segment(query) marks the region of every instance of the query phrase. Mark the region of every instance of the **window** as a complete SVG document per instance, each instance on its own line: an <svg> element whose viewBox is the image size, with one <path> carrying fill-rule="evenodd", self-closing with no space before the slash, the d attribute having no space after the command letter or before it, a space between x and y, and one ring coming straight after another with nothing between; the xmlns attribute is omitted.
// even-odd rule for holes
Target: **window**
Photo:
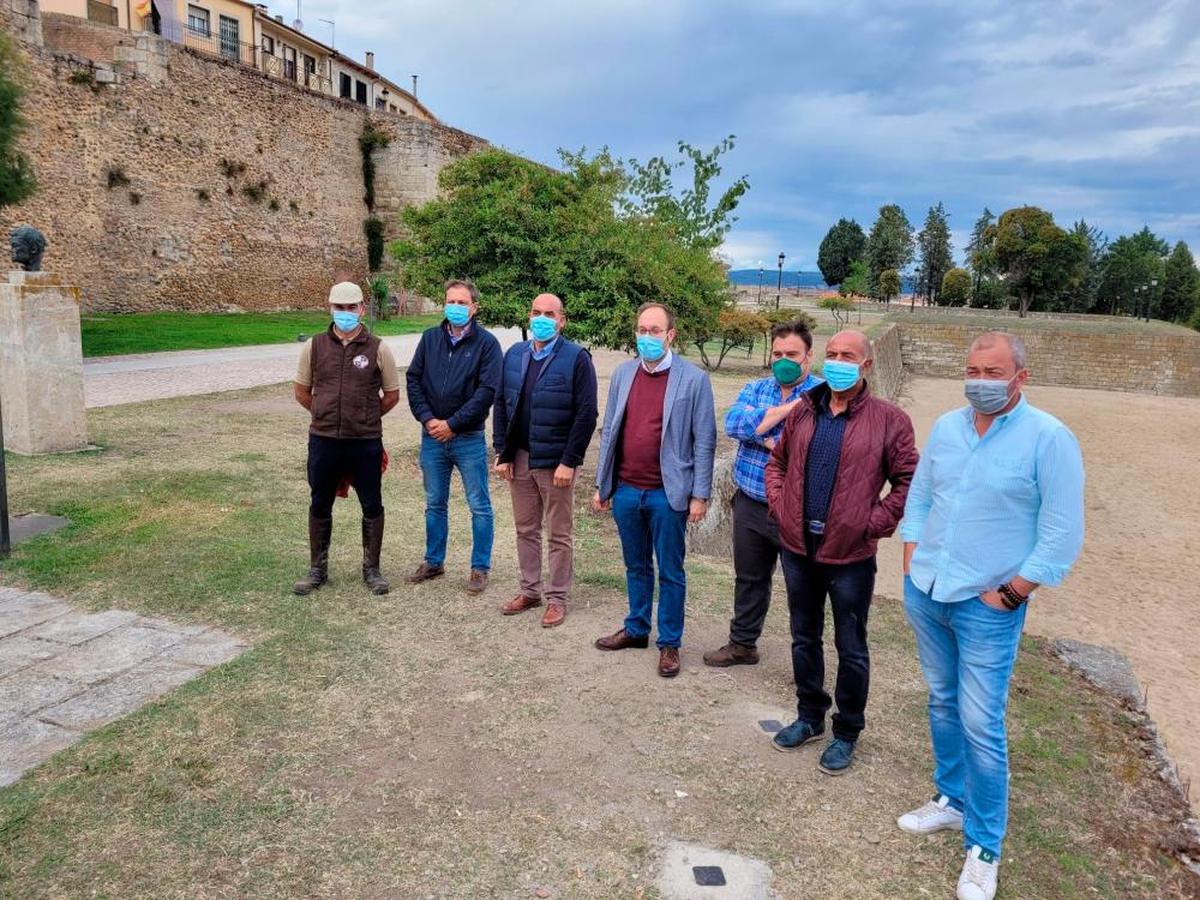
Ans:
<svg viewBox="0 0 1200 900"><path fill-rule="evenodd" d="M340 73L340 88L339 97L346 99L352 99L352 79L347 73Z"/></svg>
<svg viewBox="0 0 1200 900"><path fill-rule="evenodd" d="M355 88L356 92L355 97L356 102L365 106L368 101L368 84L356 79L355 84Z"/></svg>
<svg viewBox="0 0 1200 900"><path fill-rule="evenodd" d="M266 35L264 35L262 39L262 48L263 52L269 55L274 55L275 51L275 41L273 37Z"/></svg>
<svg viewBox="0 0 1200 900"><path fill-rule="evenodd" d="M375 108L379 110L387 110L387 104L385 100L381 98L376 98L375 104Z"/></svg>
<svg viewBox="0 0 1200 900"><path fill-rule="evenodd" d="M203 8L189 4L187 9L188 13L188 30L194 34L206 37L211 37L210 15L209 11Z"/></svg>
<svg viewBox="0 0 1200 900"><path fill-rule="evenodd" d="M284 78L295 81L297 80L297 70L296 66L297 60L297 53L296 49L284 45L282 49L284 64Z"/></svg>
<svg viewBox="0 0 1200 900"><path fill-rule="evenodd" d="M221 14L219 21L220 54L223 58L238 61L240 57L239 36L239 21Z"/></svg>

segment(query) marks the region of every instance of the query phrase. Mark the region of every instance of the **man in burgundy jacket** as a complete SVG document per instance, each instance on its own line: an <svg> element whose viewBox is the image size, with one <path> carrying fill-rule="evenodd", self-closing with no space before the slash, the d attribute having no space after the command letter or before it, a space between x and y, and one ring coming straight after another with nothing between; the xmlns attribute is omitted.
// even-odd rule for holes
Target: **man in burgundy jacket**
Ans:
<svg viewBox="0 0 1200 900"><path fill-rule="evenodd" d="M824 685L823 633L826 595L832 607L838 661L835 694L838 711L832 716L833 739L822 755L819 768L830 776L844 773L852 763L855 744L864 724L869 682L867 619L875 581L877 541L893 534L903 514L907 491L918 462L911 419L897 406L872 395L864 379L874 362L870 340L861 332L849 330L834 335L827 344L823 374L827 382L807 392L789 415L765 472L769 512L779 526L792 636L792 655L798 702L798 719L774 737L776 749L792 751L825 732L824 719L832 704ZM884 483L890 484L890 491L880 499Z"/></svg>

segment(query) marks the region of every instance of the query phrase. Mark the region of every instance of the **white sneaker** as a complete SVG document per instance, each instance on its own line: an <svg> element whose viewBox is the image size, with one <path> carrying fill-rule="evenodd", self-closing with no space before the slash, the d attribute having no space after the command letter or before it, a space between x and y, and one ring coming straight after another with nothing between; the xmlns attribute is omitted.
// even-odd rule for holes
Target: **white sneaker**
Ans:
<svg viewBox="0 0 1200 900"><path fill-rule="evenodd" d="M977 845L972 847L966 858L957 886L957 900L993 900L997 891L999 861L990 852L984 851Z"/></svg>
<svg viewBox="0 0 1200 900"><path fill-rule="evenodd" d="M928 835L944 830L962 830L963 814L949 805L949 798L942 794L934 800L917 809L900 816L897 820L898 827L908 833L919 835Z"/></svg>

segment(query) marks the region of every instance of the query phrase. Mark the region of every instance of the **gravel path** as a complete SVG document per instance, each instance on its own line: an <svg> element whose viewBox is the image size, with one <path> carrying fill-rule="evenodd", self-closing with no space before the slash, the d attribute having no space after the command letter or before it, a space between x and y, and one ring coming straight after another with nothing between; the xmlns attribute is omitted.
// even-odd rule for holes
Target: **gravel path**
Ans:
<svg viewBox="0 0 1200 900"><path fill-rule="evenodd" d="M88 409L160 399L234 390L289 381L293 377L302 343L290 343L209 350L183 351L84 359L85 402ZM420 339L419 333L385 338L395 355L399 367L407 367ZM505 348L520 340L518 329L495 329L494 333Z"/></svg>

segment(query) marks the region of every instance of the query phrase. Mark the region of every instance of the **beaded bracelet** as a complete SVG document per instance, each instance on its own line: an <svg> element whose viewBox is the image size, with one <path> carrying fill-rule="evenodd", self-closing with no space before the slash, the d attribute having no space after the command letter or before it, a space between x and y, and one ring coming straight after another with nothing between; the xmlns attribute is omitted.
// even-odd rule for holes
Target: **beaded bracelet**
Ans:
<svg viewBox="0 0 1200 900"><path fill-rule="evenodd" d="M1009 610L1015 611L1028 600L1028 597L1020 595L1011 584L1007 583L1002 585L998 588L1002 601Z"/></svg>

